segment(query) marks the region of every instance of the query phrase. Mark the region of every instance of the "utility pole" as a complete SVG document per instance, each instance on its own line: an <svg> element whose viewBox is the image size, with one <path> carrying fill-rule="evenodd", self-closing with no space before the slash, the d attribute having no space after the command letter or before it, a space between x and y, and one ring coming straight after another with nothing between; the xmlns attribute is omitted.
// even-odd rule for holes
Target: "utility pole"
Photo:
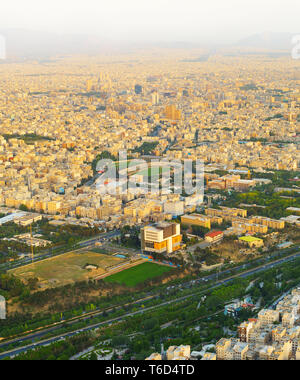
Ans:
<svg viewBox="0 0 300 380"><path fill-rule="evenodd" d="M32 237L32 225L30 225L30 232L31 248L32 264L34 263L34 251Z"/></svg>

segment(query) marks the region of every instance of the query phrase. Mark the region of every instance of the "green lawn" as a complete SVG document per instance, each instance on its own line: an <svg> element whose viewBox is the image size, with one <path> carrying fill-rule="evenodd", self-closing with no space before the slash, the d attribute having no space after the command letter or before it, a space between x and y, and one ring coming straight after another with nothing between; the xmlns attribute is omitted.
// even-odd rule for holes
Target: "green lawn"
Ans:
<svg viewBox="0 0 300 380"><path fill-rule="evenodd" d="M160 276L165 273L171 270L172 268L153 263L147 262L142 264L141 264L110 276L104 279L104 281L117 283L127 285L125 286L133 287L142 282L148 279L154 278Z"/></svg>
<svg viewBox="0 0 300 380"><path fill-rule="evenodd" d="M139 171L135 174L146 176L157 176L161 175L169 170L169 168L163 167L149 167L149 168Z"/></svg>

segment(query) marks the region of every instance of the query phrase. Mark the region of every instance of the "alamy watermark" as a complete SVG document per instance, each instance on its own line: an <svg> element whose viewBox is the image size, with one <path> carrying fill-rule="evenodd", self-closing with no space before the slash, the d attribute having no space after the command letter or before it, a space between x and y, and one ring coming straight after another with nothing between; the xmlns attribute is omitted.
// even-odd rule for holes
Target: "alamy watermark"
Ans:
<svg viewBox="0 0 300 380"><path fill-rule="evenodd" d="M296 60L300 59L300 33L299 35L295 35L292 39L292 46L293 44L292 53L292 58Z"/></svg>
<svg viewBox="0 0 300 380"><path fill-rule="evenodd" d="M2 320L6 319L6 301L4 297L2 296L0 296L0 320Z"/></svg>
<svg viewBox="0 0 300 380"><path fill-rule="evenodd" d="M0 35L0 60L5 60L7 57L6 42L6 38L2 35Z"/></svg>
<svg viewBox="0 0 300 380"><path fill-rule="evenodd" d="M148 161L141 159L128 159L127 151L119 151L119 157L117 162L110 159L103 159L98 161L96 168L97 173L96 187L101 194L109 194L113 195L120 194L153 194L162 195L171 194L200 195L204 195L204 166L203 161L199 160L194 161L189 159L182 160L156 159L152 159Z"/></svg>

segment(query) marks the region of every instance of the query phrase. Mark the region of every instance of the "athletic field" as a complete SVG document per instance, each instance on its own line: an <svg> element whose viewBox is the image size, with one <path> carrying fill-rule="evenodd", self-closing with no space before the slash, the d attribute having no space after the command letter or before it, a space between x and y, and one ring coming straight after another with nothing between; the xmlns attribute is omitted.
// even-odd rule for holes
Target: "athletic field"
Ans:
<svg viewBox="0 0 300 380"><path fill-rule="evenodd" d="M26 280L33 277L39 279L39 285L44 288L64 285L75 282L82 281L99 276L108 272L110 268L118 265L126 260L113 256L105 255L94 252L86 252L80 253L74 252L70 252L32 264L11 270L10 273L21 279ZM91 264L93 268L87 269L86 267Z"/></svg>
<svg viewBox="0 0 300 380"><path fill-rule="evenodd" d="M150 167L146 169L139 171L136 173L137 175L150 176L158 176L164 173L168 172L169 168L163 167L157 167L153 166L155 167Z"/></svg>
<svg viewBox="0 0 300 380"><path fill-rule="evenodd" d="M146 262L141 264L125 270L121 272L117 273L105 278L104 281L108 282L112 282L122 284L131 287L133 287L140 283L144 282L146 280L161 276L163 274L173 269L166 266L148 262Z"/></svg>

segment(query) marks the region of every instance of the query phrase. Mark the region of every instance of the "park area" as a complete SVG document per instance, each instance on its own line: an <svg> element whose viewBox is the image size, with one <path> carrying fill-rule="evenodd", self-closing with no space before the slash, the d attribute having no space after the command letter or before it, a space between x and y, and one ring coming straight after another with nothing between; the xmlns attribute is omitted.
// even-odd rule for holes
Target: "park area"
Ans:
<svg viewBox="0 0 300 380"><path fill-rule="evenodd" d="M139 265L132 267L121 272L117 273L105 278L106 282L116 283L130 287L133 287L149 279L153 278L158 277L173 269L170 267L152 263L146 262Z"/></svg>
<svg viewBox="0 0 300 380"><path fill-rule="evenodd" d="M136 173L137 175L141 175L145 177L149 177L154 176L152 177L157 177L163 174L164 173L168 173L170 169L167 167L157 166L159 167L153 166L152 168L152 166L142 170L141 170Z"/></svg>
<svg viewBox="0 0 300 380"><path fill-rule="evenodd" d="M30 278L38 278L40 288L46 288L60 286L80 281L84 281L93 278L98 277L107 273L114 267L127 261L122 258L102 254L94 252L72 252L61 255L12 270L9 272L22 280L27 280Z"/></svg>

